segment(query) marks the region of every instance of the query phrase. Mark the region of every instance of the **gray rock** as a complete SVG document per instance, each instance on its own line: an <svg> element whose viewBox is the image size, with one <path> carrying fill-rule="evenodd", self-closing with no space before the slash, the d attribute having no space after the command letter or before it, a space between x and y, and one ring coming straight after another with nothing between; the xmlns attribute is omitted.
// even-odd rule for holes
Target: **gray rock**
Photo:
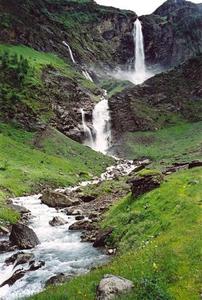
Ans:
<svg viewBox="0 0 202 300"><path fill-rule="evenodd" d="M12 230L10 236L10 240L12 244L16 245L21 249L30 249L38 245L40 242L34 231L32 229L25 225L20 223L18 223L12 226Z"/></svg>
<svg viewBox="0 0 202 300"><path fill-rule="evenodd" d="M59 226L67 224L68 222L63 219L64 218L59 217L55 216L57 217L53 217L53 219L48 223L52 226Z"/></svg>
<svg viewBox="0 0 202 300"><path fill-rule="evenodd" d="M35 271L44 266L45 266L45 262L43 261L30 261L29 266L30 264L30 267L28 271Z"/></svg>
<svg viewBox="0 0 202 300"><path fill-rule="evenodd" d="M45 284L45 287L47 287L51 285L57 285L62 284L68 281L71 277L70 275L65 275L64 273L60 273L58 274L53 276L48 279Z"/></svg>
<svg viewBox="0 0 202 300"><path fill-rule="evenodd" d="M8 265L16 263L15 264L15 268L18 265L27 263L28 262L32 259L33 259L34 255L31 253L18 252L7 259L6 258L5 263Z"/></svg>
<svg viewBox="0 0 202 300"><path fill-rule="evenodd" d="M62 193L50 190L45 190L47 191L44 191L41 197L41 202L51 207L56 207L61 208L77 205L81 202L77 199L71 199L66 195Z"/></svg>
<svg viewBox="0 0 202 300"><path fill-rule="evenodd" d="M88 220L80 220L82 221L78 221L76 222L71 225L70 224L69 230L85 230L90 231L94 229L96 227Z"/></svg>
<svg viewBox="0 0 202 300"><path fill-rule="evenodd" d="M15 282L23 277L24 277L24 276L26 273L26 271L24 270L19 269L21 270L16 270L10 278L3 282L0 286L1 287L5 286L6 285L12 286Z"/></svg>
<svg viewBox="0 0 202 300"><path fill-rule="evenodd" d="M105 275L103 279L100 282L97 288L96 296L96 300L109 300L113 299L121 294L129 292L134 286L133 282L121 277L116 276L112 275Z"/></svg>

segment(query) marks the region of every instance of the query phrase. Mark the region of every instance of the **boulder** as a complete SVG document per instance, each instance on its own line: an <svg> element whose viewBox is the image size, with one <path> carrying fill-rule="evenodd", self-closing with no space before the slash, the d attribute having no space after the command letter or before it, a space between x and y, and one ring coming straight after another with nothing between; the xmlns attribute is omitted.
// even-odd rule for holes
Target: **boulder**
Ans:
<svg viewBox="0 0 202 300"><path fill-rule="evenodd" d="M80 198L84 203L88 203L96 199L96 197L92 195L81 195Z"/></svg>
<svg viewBox="0 0 202 300"><path fill-rule="evenodd" d="M45 287L47 287L51 285L57 285L62 284L68 281L71 277L70 275L65 275L64 273L60 273L58 274L53 276L48 279L45 284Z"/></svg>
<svg viewBox="0 0 202 300"><path fill-rule="evenodd" d="M68 223L67 221L60 217L56 217L58 216L54 217L53 218L49 223L51 226L59 226L64 225Z"/></svg>
<svg viewBox="0 0 202 300"><path fill-rule="evenodd" d="M79 215L75 217L75 220L80 221L80 220L84 220L85 218L85 216L81 215Z"/></svg>
<svg viewBox="0 0 202 300"><path fill-rule="evenodd" d="M12 244L16 245L21 249L30 249L38 245L40 242L34 231L32 229L25 225L20 223L18 223L12 226L12 230L10 236L10 240Z"/></svg>
<svg viewBox="0 0 202 300"><path fill-rule="evenodd" d="M116 276L112 275L105 275L103 279L100 282L97 288L96 296L96 300L109 300L114 299L121 294L129 292L134 286L133 282L121 277Z"/></svg>
<svg viewBox="0 0 202 300"><path fill-rule="evenodd" d="M47 191L44 191L41 197L41 202L51 207L56 207L61 208L68 207L76 205L77 205L81 202L77 199L71 199L66 195L62 193L50 190L45 190Z"/></svg>
<svg viewBox="0 0 202 300"><path fill-rule="evenodd" d="M15 264L15 268L18 265L27 263L28 262L32 259L33 259L34 255L31 253L30 253L19 252L15 254L5 260L5 263L8 265L16 263Z"/></svg>
<svg viewBox="0 0 202 300"><path fill-rule="evenodd" d="M79 209L75 209L74 207L70 207L65 210L65 211L67 215L77 216L78 215L83 215L83 211Z"/></svg>
<svg viewBox="0 0 202 300"><path fill-rule="evenodd" d="M154 189L159 187L163 180L163 176L162 174L158 172L156 174L155 172L152 174L141 174L136 176L132 179L130 180L131 188L132 193L135 198L141 195Z"/></svg>
<svg viewBox="0 0 202 300"><path fill-rule="evenodd" d="M12 245L11 242L7 241L0 241L0 252L8 252L15 251L17 247L16 245Z"/></svg>
<svg viewBox="0 0 202 300"><path fill-rule="evenodd" d="M9 286L13 285L16 281L22 278L26 273L26 271L21 269L20 270L16 270L10 278L3 282L0 286L1 287L6 286L4 285L9 285Z"/></svg>
<svg viewBox="0 0 202 300"><path fill-rule="evenodd" d="M76 222L71 225L70 224L69 230L85 230L90 231L94 229L96 227L88 220L83 220Z"/></svg>
<svg viewBox="0 0 202 300"><path fill-rule="evenodd" d="M26 208L22 206L13 204L10 204L9 207L17 212L22 215L25 214L27 214L31 212Z"/></svg>
<svg viewBox="0 0 202 300"><path fill-rule="evenodd" d="M30 267L28 271L35 271L44 266L45 264L45 262L43 261L30 261L29 265Z"/></svg>
<svg viewBox="0 0 202 300"><path fill-rule="evenodd" d="M93 245L93 247L104 247L107 239L111 234L113 230L112 228L108 228L110 229L103 230L99 232L98 233L96 237L95 241Z"/></svg>

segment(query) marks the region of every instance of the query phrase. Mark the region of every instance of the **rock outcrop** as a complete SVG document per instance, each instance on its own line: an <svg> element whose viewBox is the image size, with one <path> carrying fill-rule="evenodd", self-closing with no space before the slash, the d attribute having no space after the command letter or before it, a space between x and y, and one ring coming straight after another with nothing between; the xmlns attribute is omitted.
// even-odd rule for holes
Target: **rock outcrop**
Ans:
<svg viewBox="0 0 202 300"><path fill-rule="evenodd" d="M40 242L38 238L33 230L27 226L20 223L18 223L12 226L12 230L10 236L10 240L12 244L16 245L21 249L30 249L38 245Z"/></svg>
<svg viewBox="0 0 202 300"><path fill-rule="evenodd" d="M97 288L96 299L97 300L109 300L114 299L122 294L126 293L131 291L134 286L133 282L121 277L116 276L112 275L105 275L103 279L100 282Z"/></svg>
<svg viewBox="0 0 202 300"><path fill-rule="evenodd" d="M69 197L62 193L50 190L45 190L47 191L44 191L41 197L41 202L51 207L55 207L62 208L68 207L76 205L77 205L81 202L77 199L70 199Z"/></svg>

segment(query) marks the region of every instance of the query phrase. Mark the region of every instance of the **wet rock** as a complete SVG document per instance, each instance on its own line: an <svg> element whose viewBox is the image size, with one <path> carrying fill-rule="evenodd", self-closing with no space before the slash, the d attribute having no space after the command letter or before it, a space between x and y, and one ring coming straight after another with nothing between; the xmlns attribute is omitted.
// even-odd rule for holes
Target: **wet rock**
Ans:
<svg viewBox="0 0 202 300"><path fill-rule="evenodd" d="M109 300L113 299L122 294L125 293L129 292L134 286L133 282L121 277L116 276L112 275L105 275L103 279L100 282L97 288L96 296L96 300Z"/></svg>
<svg viewBox="0 0 202 300"><path fill-rule="evenodd" d="M41 268L41 267L45 266L45 262L43 261L31 261L29 265L30 265L29 271L35 271Z"/></svg>
<svg viewBox="0 0 202 300"><path fill-rule="evenodd" d="M104 247L107 239L111 234L113 230L114 229L110 228L99 232L96 237L95 242L94 241L93 247Z"/></svg>
<svg viewBox="0 0 202 300"><path fill-rule="evenodd" d="M136 177L130 180L131 188L132 193L134 197L137 197L141 195L154 189L159 187L163 180L163 175L160 173L153 174L137 175Z"/></svg>
<svg viewBox="0 0 202 300"><path fill-rule="evenodd" d="M62 193L50 190L45 190L47 191L44 191L41 197L41 202L51 207L56 207L61 208L78 205L81 202L77 199L71 199L66 195Z"/></svg>
<svg viewBox="0 0 202 300"><path fill-rule="evenodd" d="M21 215L30 213L30 211L26 208L25 207L13 204L10 204L9 207L14 210L18 212L20 215L21 213Z"/></svg>
<svg viewBox="0 0 202 300"><path fill-rule="evenodd" d="M80 199L85 203L91 202L92 201L96 199L96 197L92 195L82 195L81 197L80 195Z"/></svg>
<svg viewBox="0 0 202 300"><path fill-rule="evenodd" d="M68 281L71 277L70 275L65 275L64 273L60 273L56 275L51 277L46 281L45 286L46 287L50 286L51 285L59 285L64 283Z"/></svg>
<svg viewBox="0 0 202 300"><path fill-rule="evenodd" d="M79 215L75 217L75 220L79 221L85 219L85 216Z"/></svg>
<svg viewBox="0 0 202 300"><path fill-rule="evenodd" d="M24 277L24 276L26 273L26 271L21 269L20 270L16 270L10 278L3 282L0 286L1 287L5 286L6 285L12 286L15 282L23 277Z"/></svg>
<svg viewBox="0 0 202 300"><path fill-rule="evenodd" d="M0 241L0 252L10 252L16 250L17 246L16 245L12 245L11 242L7 241Z"/></svg>
<svg viewBox="0 0 202 300"><path fill-rule="evenodd" d="M69 230L92 230L96 227L88 220L83 220L76 222L71 225L70 224Z"/></svg>
<svg viewBox="0 0 202 300"><path fill-rule="evenodd" d="M65 211L67 215L77 216L78 215L83 215L83 211L79 209L75 209L74 207L69 207L71 208L67 208Z"/></svg>
<svg viewBox="0 0 202 300"><path fill-rule="evenodd" d="M59 217L55 216L57 217L53 217L53 219L48 223L52 226L59 226L67 224L68 222L63 219L64 218Z"/></svg>
<svg viewBox="0 0 202 300"><path fill-rule="evenodd" d="M24 264L28 262L32 259L33 259L34 255L31 253L18 252L7 259L6 258L5 262L7 265L14 264L15 264L15 266L22 264Z"/></svg>
<svg viewBox="0 0 202 300"><path fill-rule="evenodd" d="M40 242L34 231L32 229L25 225L20 223L18 223L12 226L12 230L10 236L10 240L12 244L16 245L21 249L30 249L38 245Z"/></svg>
<svg viewBox="0 0 202 300"><path fill-rule="evenodd" d="M8 228L4 226L0 226L0 235L8 235L10 232L9 228Z"/></svg>
<svg viewBox="0 0 202 300"><path fill-rule="evenodd" d="M90 242L92 243L96 240L97 230L93 230L89 231L86 231L82 232L81 237L81 241L84 242Z"/></svg>

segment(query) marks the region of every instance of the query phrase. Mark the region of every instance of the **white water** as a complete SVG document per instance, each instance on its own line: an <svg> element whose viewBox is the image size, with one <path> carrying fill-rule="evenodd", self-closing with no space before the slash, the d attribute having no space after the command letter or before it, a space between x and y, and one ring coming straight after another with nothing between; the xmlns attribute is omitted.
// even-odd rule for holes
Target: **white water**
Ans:
<svg viewBox="0 0 202 300"><path fill-rule="evenodd" d="M31 250L24 250L24 252L30 252L34 254L36 260L40 260L45 261L45 266L38 270L37 271L29 272L21 279L17 281L14 285L10 287L7 285L1 288L0 289L0 300L8 300L21 299L26 296L39 292L43 289L45 281L56 274L63 272L74 276L82 273L86 273L92 266L102 263L106 260L106 256L94 248L88 243L80 243L80 233L68 231L68 227L75 222L75 218L42 204L39 198L40 194L34 196L18 198L14 200L14 203L25 207L31 211L33 217L29 226L34 229L41 243L35 248ZM12 266L7 266L4 264L4 260L16 252L9 252L0 255L0 284L9 278L10 278L14 271L21 268L21 266L17 266L14 270ZM69 223L65 225L57 227L53 227L49 225L49 221L55 216L59 216L68 221ZM28 269L28 265L21 265L26 269Z"/></svg>
<svg viewBox="0 0 202 300"><path fill-rule="evenodd" d="M93 81L93 80L89 73L85 70L82 71L83 74L86 79L91 81L92 83Z"/></svg>
<svg viewBox="0 0 202 300"><path fill-rule="evenodd" d="M85 119L85 113L84 109L79 110L81 111L82 120L82 124L84 132L85 140L84 138L83 144L88 146L92 148L94 142L93 137L91 130L88 126Z"/></svg>
<svg viewBox="0 0 202 300"><path fill-rule="evenodd" d="M62 43L67 47L70 55L70 57L73 63L76 64L76 62L74 58L73 53L70 46L68 44L68 42L67 44L64 40Z"/></svg>
<svg viewBox="0 0 202 300"><path fill-rule="evenodd" d="M81 109L82 119L82 123L85 135L85 139L83 143L87 145L96 151L106 154L111 144L111 124L110 122L111 120L109 108L108 101L106 97L107 95L106 90L104 94L104 95L99 103L95 105L92 116L92 120L93 134L92 134L91 130L88 126L85 121L85 114L83 109Z"/></svg>
<svg viewBox="0 0 202 300"><path fill-rule="evenodd" d="M155 73L149 70L146 66L145 60L144 41L143 33L142 29L142 25L139 19L137 19L134 23L133 36L135 49L134 54L134 62L132 67L130 63L129 71L124 71L120 69L119 69L114 73L110 74L117 79L122 80L128 80L134 83L135 84L140 84L144 82L146 80L155 75Z"/></svg>

